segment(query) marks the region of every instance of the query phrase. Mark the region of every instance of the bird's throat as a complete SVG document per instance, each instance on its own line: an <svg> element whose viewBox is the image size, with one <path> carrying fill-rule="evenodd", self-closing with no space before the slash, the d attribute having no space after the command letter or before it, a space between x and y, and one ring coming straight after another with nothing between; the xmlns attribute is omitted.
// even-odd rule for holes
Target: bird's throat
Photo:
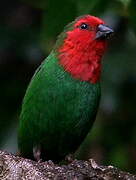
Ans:
<svg viewBox="0 0 136 180"><path fill-rule="evenodd" d="M75 45L69 41L67 41L65 40L64 44L58 49L59 53L59 62L67 72L69 72L72 76L73 77L82 81L87 81L91 83L95 83L99 82L100 78L101 70L101 59L104 53L106 44L103 42L102 41L98 42L93 42L91 45L91 43L86 46L83 44L78 45L80 44Z"/></svg>

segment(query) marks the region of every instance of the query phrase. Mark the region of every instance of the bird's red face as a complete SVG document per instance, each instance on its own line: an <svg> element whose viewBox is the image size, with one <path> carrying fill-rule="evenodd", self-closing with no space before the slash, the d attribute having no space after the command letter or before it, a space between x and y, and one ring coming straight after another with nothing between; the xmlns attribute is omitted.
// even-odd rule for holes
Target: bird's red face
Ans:
<svg viewBox="0 0 136 180"><path fill-rule="evenodd" d="M67 40L69 40L73 42L75 44L80 44L81 47L83 45L85 47L86 47L90 45L91 45L92 41L96 41L96 38L99 25L103 25L105 23L102 20L96 17L90 16L89 15L87 16L82 18L76 21L76 24L75 22L73 30L67 32L68 38L67 36Z"/></svg>
<svg viewBox="0 0 136 180"><path fill-rule="evenodd" d="M81 17L80 17L76 19L74 24L73 25L72 30L68 30L66 33L66 37L63 44L59 49L59 55L60 63L65 69L67 71L75 78L84 81L90 81L91 83L95 83L99 80L100 76L101 66L100 67L101 62L101 58L104 53L105 49L106 49L107 39L113 32L114 31L107 26L103 24L106 24L100 19L96 17L88 15L85 16Z"/></svg>

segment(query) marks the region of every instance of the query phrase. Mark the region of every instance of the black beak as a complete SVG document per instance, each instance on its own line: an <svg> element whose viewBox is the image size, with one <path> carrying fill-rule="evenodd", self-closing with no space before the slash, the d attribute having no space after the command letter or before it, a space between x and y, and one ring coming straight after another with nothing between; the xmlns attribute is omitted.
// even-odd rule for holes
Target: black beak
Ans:
<svg viewBox="0 0 136 180"><path fill-rule="evenodd" d="M96 38L94 39L109 39L114 32L112 29L105 25L101 24L98 26L98 27L96 35Z"/></svg>

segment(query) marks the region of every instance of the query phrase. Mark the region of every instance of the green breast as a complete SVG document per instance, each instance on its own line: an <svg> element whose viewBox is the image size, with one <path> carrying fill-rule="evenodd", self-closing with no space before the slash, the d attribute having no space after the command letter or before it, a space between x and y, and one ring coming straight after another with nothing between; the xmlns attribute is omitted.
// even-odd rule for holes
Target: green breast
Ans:
<svg viewBox="0 0 136 180"><path fill-rule="evenodd" d="M64 156L75 151L82 142L89 131L94 121L98 106L99 102L100 94L100 87L99 83L93 84L86 82L81 81L74 79L59 65L55 56L52 52L49 57L48 57L37 71L31 81L26 93L23 103L22 110L20 118L19 133L18 140L19 147L21 154L28 158L32 158L33 154L33 147L37 145L41 145L43 159L49 159L56 160L64 158Z"/></svg>

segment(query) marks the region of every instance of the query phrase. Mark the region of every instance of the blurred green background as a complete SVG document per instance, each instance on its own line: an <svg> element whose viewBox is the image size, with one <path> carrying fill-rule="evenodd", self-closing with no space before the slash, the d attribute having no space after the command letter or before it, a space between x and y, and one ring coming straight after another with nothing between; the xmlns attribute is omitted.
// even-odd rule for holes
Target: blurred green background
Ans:
<svg viewBox="0 0 136 180"><path fill-rule="evenodd" d="M110 164L131 172L135 172L136 168L136 113L135 115L136 107L136 0L76 0L78 1L71 0L59 1L51 0L5 0L1 2L0 11L0 83L1 81L0 91L0 149L15 153L17 150L17 131L19 112L20 114L22 100L29 82L35 70L44 58L48 55L54 44L57 36L66 24L71 21L77 16L85 14L91 14L100 17L106 21L108 25L112 27L115 31L115 35L113 39L109 41L109 45L108 52L103 59L103 69L101 87L102 85L102 97L98 115L92 130L87 137L85 141L77 153L78 157L84 159L93 158L98 162L102 164L108 165Z"/></svg>

